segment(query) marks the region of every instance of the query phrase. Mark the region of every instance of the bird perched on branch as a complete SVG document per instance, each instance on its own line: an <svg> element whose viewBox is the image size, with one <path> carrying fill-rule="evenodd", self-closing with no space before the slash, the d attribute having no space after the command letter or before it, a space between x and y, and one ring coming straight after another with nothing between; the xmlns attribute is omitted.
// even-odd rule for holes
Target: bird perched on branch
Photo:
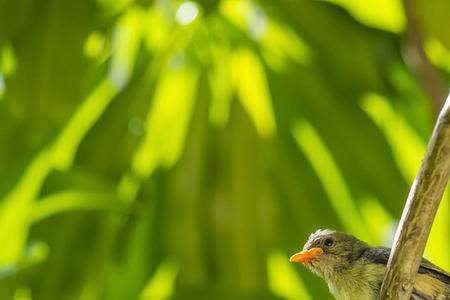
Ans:
<svg viewBox="0 0 450 300"><path fill-rule="evenodd" d="M390 253L390 248L380 247L372 247L352 236L347 234L326 229L317 231L310 236L302 251L292 256L289 261L303 264L314 273L323 278L328 284L331 293L339 300L377 300ZM450 274L423 258L417 275L411 300L450 300Z"/></svg>

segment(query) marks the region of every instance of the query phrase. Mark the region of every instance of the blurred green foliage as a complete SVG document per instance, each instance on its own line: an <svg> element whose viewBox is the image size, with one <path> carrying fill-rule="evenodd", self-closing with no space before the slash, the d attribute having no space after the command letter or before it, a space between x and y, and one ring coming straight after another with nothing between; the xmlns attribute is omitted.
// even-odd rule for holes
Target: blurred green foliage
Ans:
<svg viewBox="0 0 450 300"><path fill-rule="evenodd" d="M0 299L109 299L331 299L324 283L302 268L288 264L288 255L299 249L311 231L321 228L332 228L348 231L373 244L388 244L421 159L434 121L430 99L413 69L406 36L407 24L401 0L366 1L348 0L313 1L307 0L256 1L250 0L202 0L197 2L169 0L41 0L0 0ZM412 2L424 37L424 51L448 86L450 67L449 1L443 0ZM426 253L435 263L450 270L450 209L447 195L439 212Z"/></svg>

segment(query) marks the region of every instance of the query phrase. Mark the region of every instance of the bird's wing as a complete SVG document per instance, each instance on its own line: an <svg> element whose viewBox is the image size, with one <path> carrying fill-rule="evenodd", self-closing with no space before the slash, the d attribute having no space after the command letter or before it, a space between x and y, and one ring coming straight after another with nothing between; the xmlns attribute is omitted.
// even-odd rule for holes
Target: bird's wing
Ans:
<svg viewBox="0 0 450 300"><path fill-rule="evenodd" d="M448 285L450 285L450 274L444 270L433 264L429 261L425 259L422 259L421 265L418 273L421 274L429 275L447 284Z"/></svg>
<svg viewBox="0 0 450 300"><path fill-rule="evenodd" d="M390 248L382 247L371 247L362 253L362 257L367 260L374 263L386 265L388 261L390 253Z"/></svg>
<svg viewBox="0 0 450 300"><path fill-rule="evenodd" d="M447 284L450 284L450 274L444 270L427 260L423 258L418 272L419 274L423 274L431 276ZM362 255L368 260L377 263L387 265L391 249L384 247L372 247L365 251Z"/></svg>
<svg viewBox="0 0 450 300"><path fill-rule="evenodd" d="M411 299L415 300L450 299L450 274L444 270L438 267L425 259L422 260L418 273L416 277L416 281ZM365 250L362 256L370 262L387 265L391 249L384 247L376 247ZM446 298L438 298L443 296Z"/></svg>
<svg viewBox="0 0 450 300"><path fill-rule="evenodd" d="M413 291L413 295L412 299L420 299L427 300L440 299L445 300L450 299L450 294L449 285L434 276L430 276L429 274L422 274L417 274L415 283Z"/></svg>

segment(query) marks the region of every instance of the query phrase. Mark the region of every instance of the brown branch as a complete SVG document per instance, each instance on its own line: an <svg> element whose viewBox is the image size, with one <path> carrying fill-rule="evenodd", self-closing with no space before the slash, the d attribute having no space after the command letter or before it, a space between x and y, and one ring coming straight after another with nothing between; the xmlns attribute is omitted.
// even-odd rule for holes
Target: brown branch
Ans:
<svg viewBox="0 0 450 300"><path fill-rule="evenodd" d="M433 221L450 175L450 95L449 95L439 116L421 166L412 186L396 235L381 290L379 299L410 300L417 273Z"/></svg>
<svg viewBox="0 0 450 300"><path fill-rule="evenodd" d="M407 22L407 30L409 45L407 46L410 56L410 62L420 77L422 83L427 95L431 99L434 112L438 114L445 98L446 90L443 83L440 72L429 60L424 49L424 39L419 20L415 8L416 5L414 0L403 0L404 9Z"/></svg>

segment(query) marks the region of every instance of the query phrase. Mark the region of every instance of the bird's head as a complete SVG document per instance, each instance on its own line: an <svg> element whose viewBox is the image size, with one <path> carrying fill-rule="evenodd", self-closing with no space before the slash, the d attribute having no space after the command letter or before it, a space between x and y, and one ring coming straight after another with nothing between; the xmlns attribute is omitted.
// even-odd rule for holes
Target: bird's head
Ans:
<svg viewBox="0 0 450 300"><path fill-rule="evenodd" d="M360 257L364 250L368 248L367 244L350 235L343 233L327 229L325 230L319 230L312 234L311 234L302 251L293 255L290 259L290 262L301 263L318 275L328 280L340 275L347 269L351 267L353 262Z"/></svg>

